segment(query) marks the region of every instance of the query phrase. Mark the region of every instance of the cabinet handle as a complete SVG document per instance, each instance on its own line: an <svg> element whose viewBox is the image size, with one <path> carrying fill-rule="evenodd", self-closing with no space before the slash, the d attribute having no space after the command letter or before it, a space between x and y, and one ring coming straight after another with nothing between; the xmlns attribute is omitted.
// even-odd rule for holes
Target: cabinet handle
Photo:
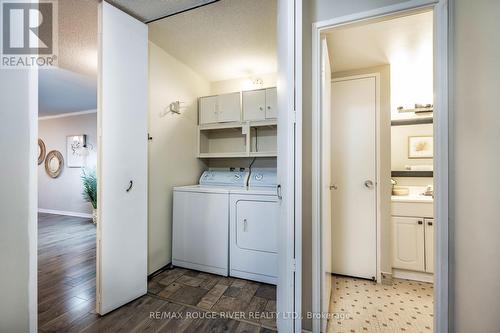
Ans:
<svg viewBox="0 0 500 333"><path fill-rule="evenodd" d="M421 225L423 224L423 221L422 220L418 220L418 224Z"/></svg>
<svg viewBox="0 0 500 333"><path fill-rule="evenodd" d="M429 221L428 224L430 226L434 225L433 224L433 222Z"/></svg>
<svg viewBox="0 0 500 333"><path fill-rule="evenodd" d="M262 106L258 108L261 110L262 112L264 109Z"/></svg>
<svg viewBox="0 0 500 333"><path fill-rule="evenodd" d="M271 108L271 106L269 106L266 108L270 110Z"/></svg>
<svg viewBox="0 0 500 333"><path fill-rule="evenodd" d="M243 231L246 232L247 230L247 219L244 219L243 222Z"/></svg>

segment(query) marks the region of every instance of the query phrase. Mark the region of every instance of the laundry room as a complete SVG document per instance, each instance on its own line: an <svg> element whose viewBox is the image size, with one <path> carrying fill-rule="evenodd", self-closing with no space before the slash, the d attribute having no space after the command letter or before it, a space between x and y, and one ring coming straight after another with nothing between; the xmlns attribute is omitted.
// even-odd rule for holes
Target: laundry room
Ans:
<svg viewBox="0 0 500 333"><path fill-rule="evenodd" d="M277 2L268 0L248 1L222 1L149 23L149 148L148 155L149 181L148 252L149 292L174 303L187 304L204 310L250 312L268 314L250 320L255 326L276 329L276 286L278 282L278 241L279 203L277 191L277 93L276 89L277 51L276 30Z"/></svg>

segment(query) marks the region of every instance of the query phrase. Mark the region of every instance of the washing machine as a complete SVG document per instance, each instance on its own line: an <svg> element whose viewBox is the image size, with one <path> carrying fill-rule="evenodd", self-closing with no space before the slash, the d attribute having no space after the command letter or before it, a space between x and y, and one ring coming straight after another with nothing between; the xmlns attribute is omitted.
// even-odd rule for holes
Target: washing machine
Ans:
<svg viewBox="0 0 500 333"><path fill-rule="evenodd" d="M272 284L277 284L278 278L278 244L279 204L277 193L277 178L275 169L252 169L250 176L248 189L234 189L230 191L230 234L229 238L230 250L230 275L236 277Z"/></svg>
<svg viewBox="0 0 500 333"><path fill-rule="evenodd" d="M228 264L229 222L229 194L231 190L238 190L246 188L249 176L249 171L215 170L204 171L198 185L178 187L173 188L173 217L172 240L172 265L226 276L229 272Z"/></svg>

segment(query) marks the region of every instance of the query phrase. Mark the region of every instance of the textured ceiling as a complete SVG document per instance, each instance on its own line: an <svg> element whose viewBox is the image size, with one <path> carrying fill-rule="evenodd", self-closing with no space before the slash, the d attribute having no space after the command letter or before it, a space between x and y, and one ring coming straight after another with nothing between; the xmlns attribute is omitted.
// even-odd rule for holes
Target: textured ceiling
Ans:
<svg viewBox="0 0 500 333"><path fill-rule="evenodd" d="M121 9L127 12L144 22L148 22L163 17L177 13L193 8L214 2L219 0L107 0L112 4Z"/></svg>
<svg viewBox="0 0 500 333"><path fill-rule="evenodd" d="M332 71L336 72L376 66L386 64L390 64L403 59L416 64L427 62L432 59L433 45L433 12L426 12L413 15L375 23L350 27L337 28L326 34L329 49Z"/></svg>
<svg viewBox="0 0 500 333"><path fill-rule="evenodd" d="M277 53L276 32L277 0L222 0L218 2L149 24L149 39L167 52L190 67L210 81L217 81L251 76L256 74L273 73L277 71Z"/></svg>
<svg viewBox="0 0 500 333"><path fill-rule="evenodd" d="M39 115L43 116L95 109L97 104L97 81L98 15L97 11L98 5L98 0L60 0L58 4L58 62L59 68L53 69L44 69L39 71Z"/></svg>

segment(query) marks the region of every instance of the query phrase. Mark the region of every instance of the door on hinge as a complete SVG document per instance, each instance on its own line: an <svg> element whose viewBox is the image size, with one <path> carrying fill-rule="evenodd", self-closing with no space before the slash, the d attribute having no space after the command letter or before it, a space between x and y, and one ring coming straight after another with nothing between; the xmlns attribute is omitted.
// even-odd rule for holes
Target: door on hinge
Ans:
<svg viewBox="0 0 500 333"><path fill-rule="evenodd" d="M147 116L148 94L148 29L146 25L106 2L100 2L99 7L99 89L98 126L99 130L98 187L97 276L97 312L103 315L147 293Z"/></svg>

